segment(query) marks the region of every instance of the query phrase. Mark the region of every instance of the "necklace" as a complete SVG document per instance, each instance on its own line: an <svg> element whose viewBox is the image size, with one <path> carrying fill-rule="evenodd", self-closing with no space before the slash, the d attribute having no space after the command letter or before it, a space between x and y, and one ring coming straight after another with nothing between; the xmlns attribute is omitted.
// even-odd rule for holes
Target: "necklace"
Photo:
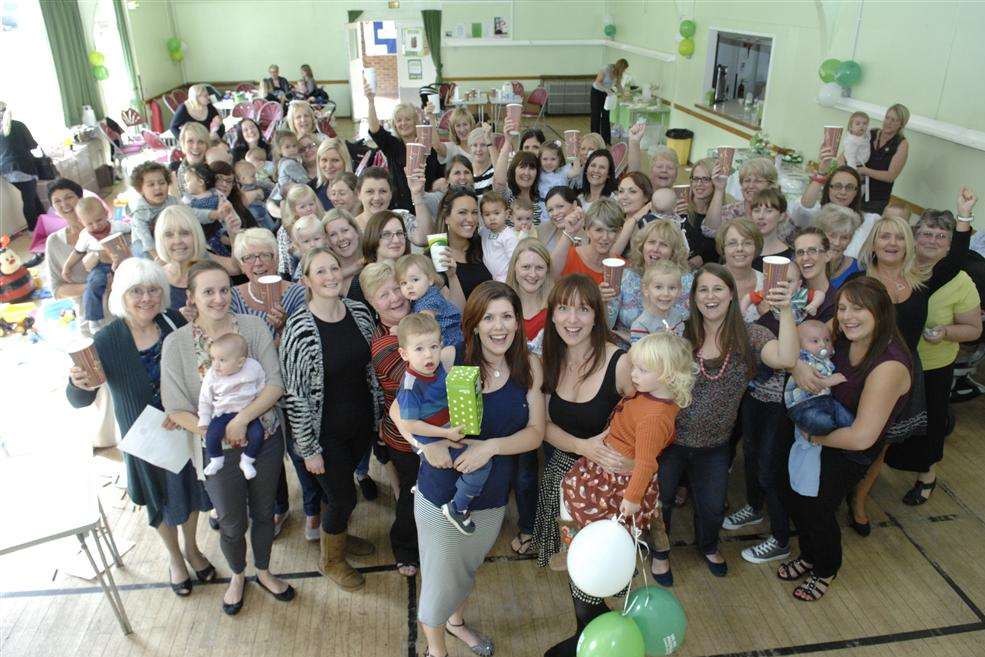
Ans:
<svg viewBox="0 0 985 657"><path fill-rule="evenodd" d="M724 359L717 375L712 376L708 374L705 368L705 359L699 355L698 356L699 371L704 378L710 381L718 381L723 376L727 369L729 362L731 353L730 351L725 354Z"/></svg>

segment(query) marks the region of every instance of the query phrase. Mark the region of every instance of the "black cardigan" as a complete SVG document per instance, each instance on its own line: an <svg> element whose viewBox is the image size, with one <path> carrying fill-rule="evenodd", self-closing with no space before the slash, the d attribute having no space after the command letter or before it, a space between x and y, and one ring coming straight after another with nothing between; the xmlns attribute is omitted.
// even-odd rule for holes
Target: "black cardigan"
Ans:
<svg viewBox="0 0 985 657"><path fill-rule="evenodd" d="M207 114L206 119L201 121L191 116L183 102L174 114L171 122L170 129L176 139L180 137L180 130L183 125L190 122L197 122L203 125L210 132L210 125L214 117L220 116L215 107L210 103L207 108ZM225 129L221 122L218 131L218 136L221 137L225 134Z"/></svg>

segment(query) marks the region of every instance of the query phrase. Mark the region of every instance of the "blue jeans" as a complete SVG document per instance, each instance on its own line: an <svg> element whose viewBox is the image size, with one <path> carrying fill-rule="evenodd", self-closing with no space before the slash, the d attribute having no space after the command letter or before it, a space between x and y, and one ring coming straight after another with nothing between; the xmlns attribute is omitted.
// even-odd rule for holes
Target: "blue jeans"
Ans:
<svg viewBox="0 0 985 657"><path fill-rule="evenodd" d="M788 546L790 527L789 516L784 504L787 487L787 462L792 442L792 428L784 413L784 405L779 402L763 402L747 394L742 406L743 443L747 504L758 512L765 505L770 521L772 535L781 546Z"/></svg>
<svg viewBox="0 0 985 657"><path fill-rule="evenodd" d="M670 445L659 457L658 481L660 488L660 499L666 530L670 533L672 514L675 507L674 500L677 487L685 473L689 479L694 513L695 538L698 549L706 556L718 552L719 531L723 523L730 459L728 443L716 447L706 448L695 448L674 444Z"/></svg>
<svg viewBox="0 0 985 657"><path fill-rule="evenodd" d="M459 513L468 512L472 499L481 493L491 471L493 461L489 460L484 466L472 472L460 474L455 485L455 494L450 503L453 510ZM448 451L453 462L468 448L453 448Z"/></svg>
<svg viewBox="0 0 985 657"><path fill-rule="evenodd" d="M236 417L237 413L225 413L212 418L207 428L205 438L206 452L211 459L223 456L222 440L225 434L226 426ZM248 425L246 431L247 443L244 450L244 454L255 459L264 441L264 432L263 427L259 419L254 419Z"/></svg>
<svg viewBox="0 0 985 657"><path fill-rule="evenodd" d="M301 488L304 514L308 517L321 517L322 503L325 498L323 490L314 476L309 473L304 464L304 459L296 454L293 440L288 436L286 451L293 465Z"/></svg>
<svg viewBox="0 0 985 657"><path fill-rule="evenodd" d="M108 283L108 278L112 271L112 265L108 263L99 263L87 274L85 289L83 295L83 310L86 321L99 321L104 318L103 301Z"/></svg>
<svg viewBox="0 0 985 657"><path fill-rule="evenodd" d="M810 436L825 436L837 429L849 426L854 422L854 414L850 411L839 401L830 394L817 395L799 403L788 409L788 414L795 424Z"/></svg>
<svg viewBox="0 0 985 657"><path fill-rule="evenodd" d="M513 485L518 513L518 522L520 533L533 535L538 493L538 473L539 465L537 449L532 451L516 455L516 469L514 474Z"/></svg>

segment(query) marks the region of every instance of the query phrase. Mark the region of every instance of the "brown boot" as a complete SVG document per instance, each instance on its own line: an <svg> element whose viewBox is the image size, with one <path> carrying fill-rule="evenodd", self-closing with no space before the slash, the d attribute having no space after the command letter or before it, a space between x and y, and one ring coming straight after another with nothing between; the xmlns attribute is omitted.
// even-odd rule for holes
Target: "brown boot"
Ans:
<svg viewBox="0 0 985 657"><path fill-rule="evenodd" d="M373 555L376 551L375 545L369 541L346 533L345 554L351 556L363 557Z"/></svg>
<svg viewBox="0 0 985 657"><path fill-rule="evenodd" d="M330 534L322 532L320 537L321 557L319 567L319 572L330 579L341 588L349 591L358 589L364 586L365 582L363 575L354 569L345 559L344 555L346 543L346 533Z"/></svg>

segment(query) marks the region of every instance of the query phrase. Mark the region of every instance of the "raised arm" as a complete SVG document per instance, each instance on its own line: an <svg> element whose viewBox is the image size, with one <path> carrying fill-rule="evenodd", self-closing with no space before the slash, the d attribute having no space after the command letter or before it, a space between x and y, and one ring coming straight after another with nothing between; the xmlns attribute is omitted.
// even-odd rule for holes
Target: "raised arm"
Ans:
<svg viewBox="0 0 985 657"><path fill-rule="evenodd" d="M789 283L784 280L780 280L775 288L768 291L765 300L771 307L780 310L778 338L765 344L761 351L761 358L764 364L776 370L792 369L798 363L799 343L796 326L790 301L790 294Z"/></svg>
<svg viewBox="0 0 985 657"><path fill-rule="evenodd" d="M364 93L367 100L367 117L369 132L374 133L379 132L381 126L377 114L375 103L375 93L370 87L368 83L364 81Z"/></svg>
<svg viewBox="0 0 985 657"><path fill-rule="evenodd" d="M494 163L493 188L500 193L505 192L508 186L508 171L510 163L510 148L508 136L508 129L516 126L507 120L507 126L503 129L506 131L507 137Z"/></svg>
<svg viewBox="0 0 985 657"><path fill-rule="evenodd" d="M413 229L408 236L411 242L418 246L427 246L427 235L433 232L433 219L425 197L425 178L424 169L422 165L415 173L405 168L405 174L407 179L413 205L415 221Z"/></svg>
<svg viewBox="0 0 985 657"><path fill-rule="evenodd" d="M712 179L714 190L713 195L709 203L705 218L702 223L702 229L705 234L714 235L720 226L722 221L721 215L724 202L725 193L725 189L728 177L727 173L723 172L719 162L716 161L712 175Z"/></svg>
<svg viewBox="0 0 985 657"><path fill-rule="evenodd" d="M627 151L627 171L632 172L642 172L642 161L641 142L646 129L646 123L635 123L629 130L629 139Z"/></svg>

